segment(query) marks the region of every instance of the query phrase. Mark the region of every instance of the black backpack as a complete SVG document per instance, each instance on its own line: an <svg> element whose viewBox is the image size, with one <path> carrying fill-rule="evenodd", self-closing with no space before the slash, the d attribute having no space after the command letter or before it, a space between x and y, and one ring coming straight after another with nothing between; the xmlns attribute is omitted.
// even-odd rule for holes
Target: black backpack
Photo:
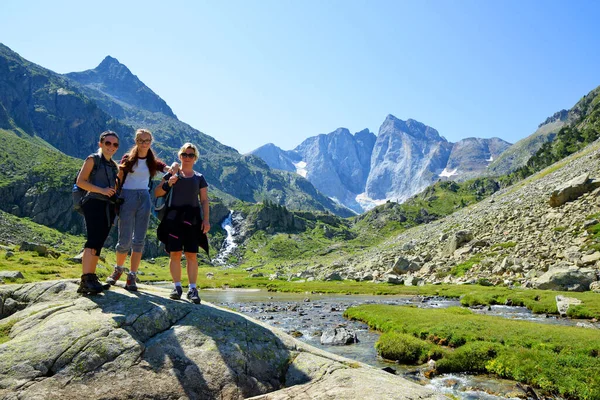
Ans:
<svg viewBox="0 0 600 400"><path fill-rule="evenodd" d="M79 213L83 215L82 204L84 198L89 192L79 187L78 187L76 183L79 175L79 171L75 178L72 190L73 204L73 209ZM98 169L100 164L100 155L96 153L91 155L93 159L94 163L92 171L91 170L89 180L94 176Z"/></svg>

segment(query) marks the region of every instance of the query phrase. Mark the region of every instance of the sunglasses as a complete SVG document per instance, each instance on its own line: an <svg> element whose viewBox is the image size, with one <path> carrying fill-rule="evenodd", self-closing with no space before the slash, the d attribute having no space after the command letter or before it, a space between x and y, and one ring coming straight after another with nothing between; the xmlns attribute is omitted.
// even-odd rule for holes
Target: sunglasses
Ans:
<svg viewBox="0 0 600 400"><path fill-rule="evenodd" d="M119 147L119 143L117 142L105 141L102 143L109 147L112 146L115 148L118 148Z"/></svg>
<svg viewBox="0 0 600 400"><path fill-rule="evenodd" d="M143 140L138 140L137 143L144 144L148 144L152 143L152 140L150 139L147 139Z"/></svg>
<svg viewBox="0 0 600 400"><path fill-rule="evenodd" d="M181 153L181 157L184 158L194 158L196 157L195 153Z"/></svg>

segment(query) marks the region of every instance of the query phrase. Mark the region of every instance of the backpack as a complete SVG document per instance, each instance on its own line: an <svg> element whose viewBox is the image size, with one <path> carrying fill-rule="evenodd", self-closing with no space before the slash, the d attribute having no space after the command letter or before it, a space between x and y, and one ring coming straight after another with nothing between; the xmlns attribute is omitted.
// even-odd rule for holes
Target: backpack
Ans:
<svg viewBox="0 0 600 400"><path fill-rule="evenodd" d="M83 214L82 204L85 197L89 192L77 186L76 183L79 176L79 171L75 177L75 178L72 190L73 206L74 211L79 212L77 213ZM100 164L100 155L96 154L92 155L94 163L92 171L90 173L90 180L94 176L98 169Z"/></svg>
<svg viewBox="0 0 600 400"><path fill-rule="evenodd" d="M162 221L167 212L167 210L171 205L172 194L172 190L173 189L169 190L165 196L156 197L155 201L154 210L159 221Z"/></svg>

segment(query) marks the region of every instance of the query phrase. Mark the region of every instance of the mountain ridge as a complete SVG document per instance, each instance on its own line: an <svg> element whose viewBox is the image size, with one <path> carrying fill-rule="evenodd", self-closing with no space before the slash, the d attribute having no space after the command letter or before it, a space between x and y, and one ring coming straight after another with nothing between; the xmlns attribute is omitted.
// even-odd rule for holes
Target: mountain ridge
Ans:
<svg viewBox="0 0 600 400"><path fill-rule="evenodd" d="M388 113L376 136L367 129L352 134L345 128L339 128L328 134L320 134L306 139L293 150L285 151L272 144L266 147L262 146L251 152L265 160L270 167L294 171L307 177L318 189L356 212L360 213L388 200L404 201L439 179L450 179L466 180L480 175L493 158L501 154L510 144L498 138L483 139L466 138L456 143L449 142L433 128L413 119L403 121ZM347 174L351 164L353 174ZM472 151L460 150L465 146Z"/></svg>

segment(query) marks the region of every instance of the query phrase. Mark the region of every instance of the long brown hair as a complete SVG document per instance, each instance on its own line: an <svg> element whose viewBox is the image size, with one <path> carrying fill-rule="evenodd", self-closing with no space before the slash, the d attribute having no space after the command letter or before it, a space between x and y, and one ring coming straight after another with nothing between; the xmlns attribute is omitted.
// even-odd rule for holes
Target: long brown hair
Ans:
<svg viewBox="0 0 600 400"><path fill-rule="evenodd" d="M136 143L125 156L123 162L119 167L128 173L133 172L133 167L138 160L138 143L141 139L141 135L149 135L152 141L153 139L153 135L149 130L145 129L138 129L135 134L135 141ZM149 170L150 176L154 177L158 171L158 163L160 160L155 155L151 147L149 149L145 160Z"/></svg>

